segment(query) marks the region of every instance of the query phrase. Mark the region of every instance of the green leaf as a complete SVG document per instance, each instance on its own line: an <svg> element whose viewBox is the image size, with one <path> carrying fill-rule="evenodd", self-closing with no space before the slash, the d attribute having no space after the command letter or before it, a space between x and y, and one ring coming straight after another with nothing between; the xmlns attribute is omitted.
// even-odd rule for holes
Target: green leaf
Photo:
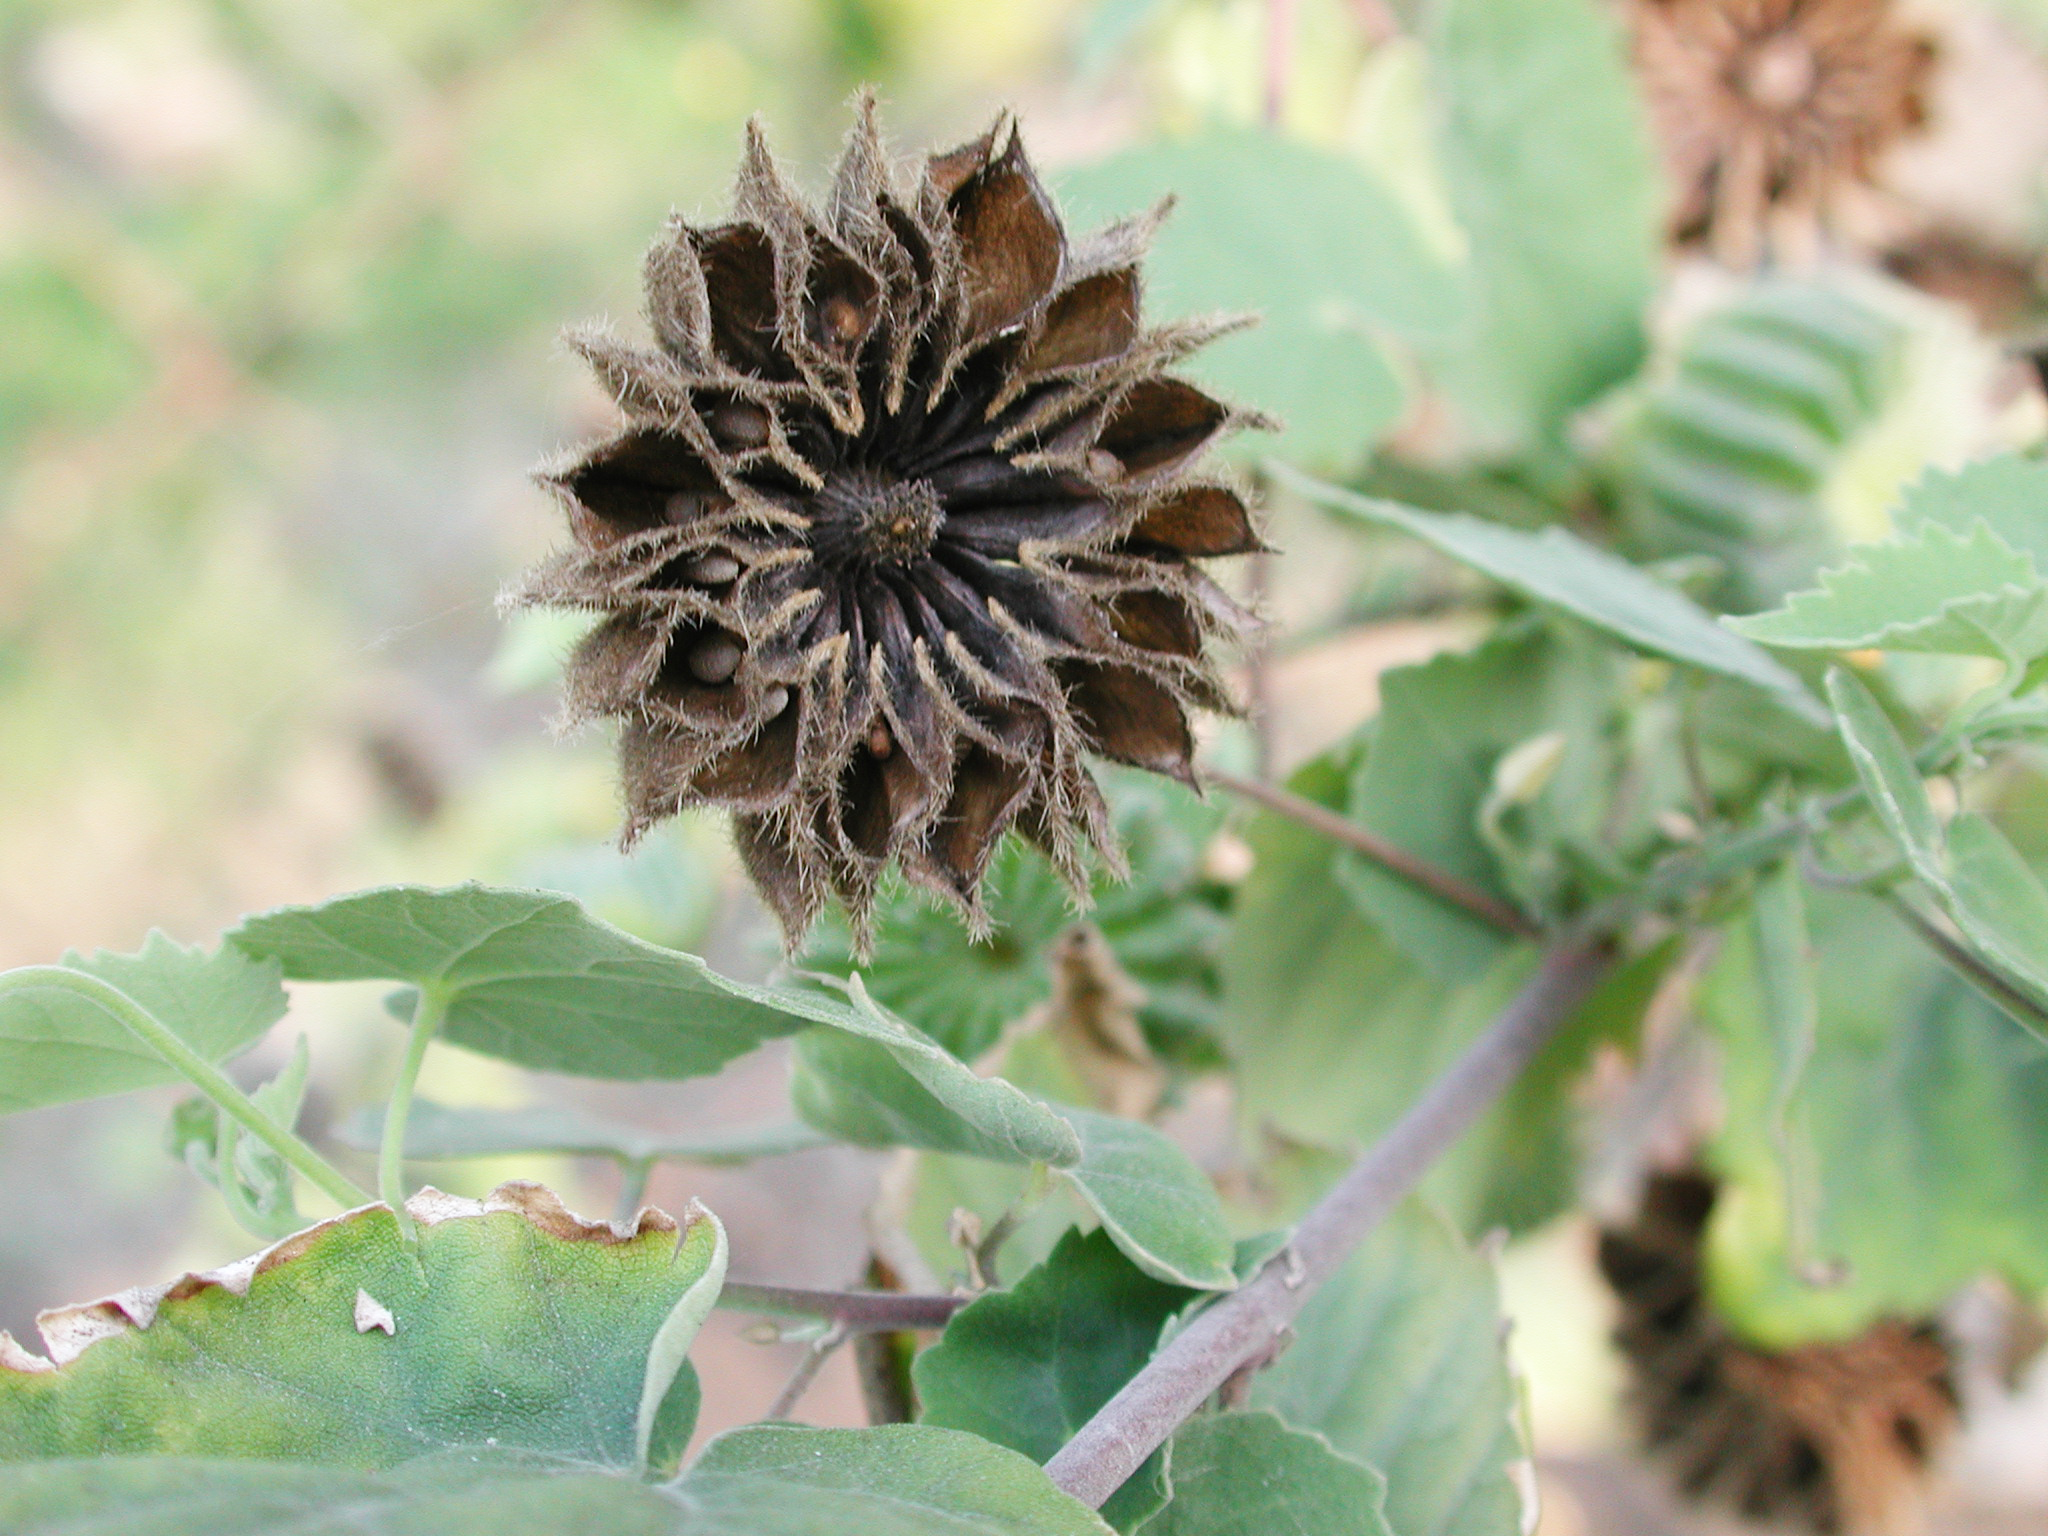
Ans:
<svg viewBox="0 0 2048 1536"><path fill-rule="evenodd" d="M1431 513L1347 491L1283 469L1279 477L1318 504L1362 521L1402 529L1539 603L1559 608L1643 651L1753 684L1806 718L1823 719L1818 706L1797 676L1745 639L1724 629L1704 609L1621 558L1589 544L1562 527L1552 526L1530 533L1456 513Z"/></svg>
<svg viewBox="0 0 2048 1536"><path fill-rule="evenodd" d="M1045 857L1014 835L996 853L983 892L994 930L987 939L974 940L953 909L941 907L899 880L889 883L877 914L875 951L865 964L856 965L849 934L836 922L824 923L803 958L804 967L847 976L858 968L872 997L966 1061L979 1059L1005 1030L1050 998L1053 947L1076 921L1071 894ZM1223 807L1158 776L1112 769L1102 783L1133 874L1127 883L1098 877L1085 918L1102 932L1125 969L1147 994L1138 1016L1155 1051L1193 1067L1214 1065L1215 961L1227 923L1224 891L1203 874L1202 853L1223 820Z"/></svg>
<svg viewBox="0 0 2048 1536"><path fill-rule="evenodd" d="M1815 1049L1817 1007L1802 881L1797 867L1789 861L1759 880L1754 905L1754 920L1760 983L1772 1050L1771 1116L1777 1137L1782 1140L1790 1113Z"/></svg>
<svg viewBox="0 0 2048 1536"><path fill-rule="evenodd" d="M99 1458L0 1468L0 1524L16 1536L75 1536L84 1530L119 1530L129 1536L473 1536L768 1536L1107 1536L1108 1529L1091 1511L1058 1490L1025 1458L967 1435L908 1424L861 1430L824 1430L778 1425L735 1430L711 1442L696 1465L677 1483L660 1487L574 1468L505 1460L427 1461L383 1473L183 1457Z"/></svg>
<svg viewBox="0 0 2048 1536"><path fill-rule="evenodd" d="M1337 1150L1372 1140L1388 1128L1490 1021L1529 972L1527 948L1508 951L1478 980L1455 986L1425 972L1364 921L1335 878L1336 853L1326 838L1289 820L1262 813L1246 825L1256 863L1239 893L1230 945L1224 956L1223 1033L1235 1061L1239 1119L1246 1132ZM1570 1201L1575 1163L1572 1086L1599 1042L1630 1037L1671 952L1655 950L1620 967L1538 1058L1514 1089L1431 1173L1424 1188L1472 1231L1504 1223L1520 1230L1545 1220ZM1305 767L1290 784L1294 791L1327 806L1340 795L1349 767L1341 756L1326 756Z"/></svg>
<svg viewBox="0 0 2048 1536"><path fill-rule="evenodd" d="M243 1263L155 1289L43 1315L48 1361L0 1339L0 1460L84 1454L219 1455L380 1466L462 1449L528 1451L604 1466L635 1468L645 1440L657 1465L674 1465L695 1418L695 1380L683 1367L672 1318L704 1302L701 1284L723 1265L723 1237L713 1216L693 1206L681 1227L651 1215L631 1234L574 1217L539 1186L512 1184L480 1203L427 1192L410 1204L421 1225L419 1248L408 1252L389 1209L372 1205L314 1227ZM667 1353L649 1360L657 1338Z"/></svg>
<svg viewBox="0 0 2048 1536"><path fill-rule="evenodd" d="M1830 669L1825 683L1839 728L1871 808L1899 844L1915 872L1941 890L1948 881L1942 828L1921 778L1896 729L1868 689L1852 672L1839 666Z"/></svg>
<svg viewBox="0 0 2048 1536"><path fill-rule="evenodd" d="M1713 1164L1725 1182L1709 1234L1709 1277L1717 1306L1744 1336L1773 1347L1854 1334L1882 1315L1929 1316L1960 1286L1987 1272L2002 1274L2024 1295L2048 1285L2048 1096L2048 1049L2018 1029L1911 935L1880 901L1859 894L1812 890L1807 893L1817 1009L1815 1044L1791 1127L1795 1165L1811 1172L1813 1256L1840 1268L1840 1284L1813 1285L1789 1251L1783 1165L1771 1133L1780 1049L1767 1009L1750 924L1732 924L1699 993L1699 1010L1720 1045L1724 1125L1713 1146Z"/></svg>
<svg viewBox="0 0 2048 1536"><path fill-rule="evenodd" d="M1898 527L1908 531L1923 523L1937 523L1958 534L1968 534L1977 523L1983 523L2011 549L2032 558L2037 571L2048 572L2048 520L2042 513L2048 506L2048 462L2013 452L1972 463L1956 471L1933 470L1909 489L1894 519Z"/></svg>
<svg viewBox="0 0 2048 1536"><path fill-rule="evenodd" d="M1381 686L1382 706L1369 749L1354 774L1348 813L1368 828L1511 907L1521 904L1481 823L1500 758L1517 745L1550 730L1563 733L1561 759L1538 794L1551 824L1589 841L1615 841L1604 822L1606 720L1615 671L1604 651L1590 644L1571 645L1540 631L1497 635L1471 653L1451 653L1385 674ZM1371 923L1427 970L1454 982L1475 979L1495 964L1511 941L1494 926L1356 852L1338 854L1337 877Z"/></svg>
<svg viewBox="0 0 2048 1536"><path fill-rule="evenodd" d="M776 1424L732 1430L710 1443L681 1486L685 1497L715 1500L730 1496L730 1483L753 1484L772 1497L755 1497L757 1507L773 1510L773 1495L790 1486L817 1489L844 1501L837 1523L817 1527L817 1536L854 1532L870 1536L1032 1536L1104 1536L1109 1528L1090 1510L1054 1487L1030 1459L970 1434L934 1426L904 1424L865 1429L814 1429ZM760 1527L736 1520L716 1530L751 1531ZM809 1536L810 1526L791 1526L792 1536Z"/></svg>
<svg viewBox="0 0 2048 1536"><path fill-rule="evenodd" d="M1644 349L1642 314L1654 290L1662 241L1662 197L1615 18L1590 0L1452 0L1431 10L1424 34L1439 117L1438 144L1453 204L1471 249L1474 319L1433 359L1471 433L1490 446L1510 450L1556 437L1568 415L1635 371Z"/></svg>
<svg viewBox="0 0 2048 1536"><path fill-rule="evenodd" d="M116 1019L80 994L58 987L28 986L0 991L0 1114L183 1081L182 1077ZM210 1062L224 1062L246 1050L286 1013L287 1004L276 963L253 959L227 944L212 954L178 945L154 931L135 956L99 951L86 958L67 952L60 964L118 987Z"/></svg>
<svg viewBox="0 0 2048 1536"><path fill-rule="evenodd" d="M1867 648L1989 657L2019 667L2048 652L2048 590L2031 555L2017 551L1981 520L1960 531L1930 518L1911 533L1854 548L1850 564L1820 573L1820 588L1793 594L1778 611L1723 622L1746 638L1785 648L1848 650Z"/></svg>
<svg viewBox="0 0 2048 1536"><path fill-rule="evenodd" d="M1147 1124L1099 1112L1070 1108L1061 1111L1080 1134L1082 1149L1079 1162L1059 1170L1094 1211L1119 1247L1143 1270L1161 1280L1201 1290L1229 1290L1237 1283L1232 1261L1236 1249L1214 1185L1177 1144Z"/></svg>
<svg viewBox="0 0 2048 1536"><path fill-rule="evenodd" d="M1339 1536L1396 1536L1385 1515L1386 1480L1376 1470L1335 1450L1323 1436L1289 1427L1270 1412L1230 1412L1198 1416L1177 1432L1171 1443L1172 1497L1159 1514L1141 1527L1142 1536Z"/></svg>
<svg viewBox="0 0 2048 1536"><path fill-rule="evenodd" d="M1070 1228L1044 1262L1024 1275L1012 1289L984 1294L953 1317L940 1341L916 1357L914 1375L923 1422L968 1431L1044 1463L1152 1356L1164 1325L1192 1298L1189 1289L1159 1281L1133 1266L1103 1230L1085 1234ZM1165 1500L1165 1458L1156 1452L1106 1506L1106 1519L1127 1530Z"/></svg>
<svg viewBox="0 0 2048 1536"><path fill-rule="evenodd" d="M456 1044L529 1067L606 1078L679 1078L708 1074L770 1039L793 1033L817 1016L802 998L749 987L719 976L697 958L644 943L588 915L571 898L471 884L449 888L387 887L252 917L228 936L232 947L281 964L286 978L297 981L387 980L441 988L450 1001L442 1036Z"/></svg>
<svg viewBox="0 0 2048 1536"><path fill-rule="evenodd" d="M854 977L846 1000L820 999L846 1014L840 1030L812 1030L798 1037L792 1096L800 1114L814 1127L854 1144L877 1147L911 1146L1011 1163L1044 1163L1062 1171L1135 1262L1163 1278L1200 1288L1226 1289L1233 1285L1227 1224L1211 1183L1168 1138L1140 1123L1076 1109L1056 1111L1001 1079L980 1077L917 1031L879 1009Z"/></svg>
<svg viewBox="0 0 2048 1536"><path fill-rule="evenodd" d="M450 1536L588 1536L597 1529L609 1536L710 1536L721 1528L693 1522L665 1490L597 1472L570 1473L512 1465L425 1462L385 1472L227 1460L155 1456L81 1458L0 1467L0 1526L17 1536L77 1536L90 1531L120 1531L126 1536ZM822 1522L807 1529L820 1536L834 1529Z"/></svg>
<svg viewBox="0 0 2048 1536"><path fill-rule="evenodd" d="M2048 894L2037 875L1994 823L1972 811L1959 814L1946 830L1951 877L1946 893L1949 909L1962 933L2005 977L2018 979L2036 1000L2048 1005ZM2013 1016L2038 1033L2044 1032L2040 1017Z"/></svg>
<svg viewBox="0 0 2048 1536"><path fill-rule="evenodd" d="M282 1238L305 1224L296 1209L293 1179L282 1157L268 1145L248 1135L237 1121L222 1115L213 1101L202 1096L182 1101L172 1113L169 1150L205 1181L220 1190L233 1215L250 1231L262 1237ZM301 1036L285 1069L249 1094L252 1103L276 1124L290 1131L296 1127L306 1088L310 1060L305 1038Z"/></svg>
<svg viewBox="0 0 2048 1536"><path fill-rule="evenodd" d="M741 1165L758 1158L791 1154L829 1144L829 1138L798 1121L778 1122L718 1131L699 1136L677 1136L646 1132L590 1116L570 1106L549 1103L511 1109L445 1106L428 1100L415 1100L407 1123L405 1156L426 1161L533 1154L609 1157L627 1162L676 1161L711 1166ZM373 1151L380 1145L384 1110L379 1106L365 1109L342 1126L335 1139L360 1150Z"/></svg>
<svg viewBox="0 0 2048 1536"><path fill-rule="evenodd" d="M818 1015L837 1027L807 1031L796 1040L792 1098L800 1115L813 1127L853 1144L880 1148L910 1146L1019 1163L1074 1164L1082 1155L1081 1137L1065 1118L1000 1078L982 1078L919 1031L874 1004L855 975L844 997L817 996Z"/></svg>
<svg viewBox="0 0 2048 1536"><path fill-rule="evenodd" d="M1517 1481L1525 1454L1514 1422L1517 1402L1503 1347L1504 1332L1491 1265L1468 1249L1440 1220L1412 1201L1397 1211L1309 1302L1295 1325L1296 1340L1252 1385L1253 1404L1274 1410L1288 1425L1322 1433L1332 1446L1385 1474L1385 1524L1403 1536L1512 1536L1522 1528L1522 1500Z"/></svg>
<svg viewBox="0 0 2048 1536"><path fill-rule="evenodd" d="M1380 344L1383 331L1408 339L1447 331L1464 307L1458 274L1431 256L1401 206L1355 161L1275 134L1242 129L1212 129L1189 139L1147 145L1059 178L1069 223L1079 229L1101 219L1144 213L1170 194L1178 201L1146 265L1148 309L1163 317L1253 312L1262 318L1257 328L1214 344L1190 362L1194 374L1284 421L1279 453L1332 468L1349 467L1395 424L1405 393Z"/></svg>
<svg viewBox="0 0 2048 1536"><path fill-rule="evenodd" d="M2048 1009L2048 891L1993 824L1976 813L1963 813L1945 830L1936 814L1922 780L1898 734L1866 686L1847 669L1835 667L1826 680L1840 728L1872 808L1904 852L1915 874L1937 894L1965 941L2000 974ZM2013 1015L2029 1028L2040 1029L2039 1019Z"/></svg>

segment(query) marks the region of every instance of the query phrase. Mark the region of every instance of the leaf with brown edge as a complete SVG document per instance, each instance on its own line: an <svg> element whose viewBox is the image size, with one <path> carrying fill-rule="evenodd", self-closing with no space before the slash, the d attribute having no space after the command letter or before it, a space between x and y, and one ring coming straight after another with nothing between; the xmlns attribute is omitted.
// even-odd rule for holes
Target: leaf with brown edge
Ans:
<svg viewBox="0 0 2048 1536"><path fill-rule="evenodd" d="M692 1203L680 1221L648 1209L628 1231L577 1217L538 1184L506 1184L479 1203L424 1189L407 1204L419 1228L419 1247L408 1252L390 1209L377 1204L321 1223L229 1267L41 1315L44 1357L0 1334L0 1461L76 1455L213 1455L377 1468L455 1451L525 1452L601 1467L637 1468L642 1403L648 1403L649 1465L672 1469L693 1427L697 1392L672 1321L705 1306L723 1276L724 1238L714 1216Z"/></svg>

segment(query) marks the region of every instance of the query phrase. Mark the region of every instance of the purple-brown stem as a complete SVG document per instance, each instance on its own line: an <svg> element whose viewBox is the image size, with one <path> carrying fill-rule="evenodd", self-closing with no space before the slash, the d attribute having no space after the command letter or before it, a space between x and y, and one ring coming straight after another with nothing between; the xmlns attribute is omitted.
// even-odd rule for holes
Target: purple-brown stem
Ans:
<svg viewBox="0 0 2048 1536"><path fill-rule="evenodd" d="M1436 1161L1514 1080L1591 991L1611 964L1604 943L1562 943L1547 953L1537 971L1491 1025L1379 1141L1363 1155L1297 1226L1290 1244L1247 1283L1201 1312L1074 1435L1046 1466L1053 1482L1090 1507L1098 1507L1241 1366L1269 1351L1319 1285L1329 1278Z"/></svg>

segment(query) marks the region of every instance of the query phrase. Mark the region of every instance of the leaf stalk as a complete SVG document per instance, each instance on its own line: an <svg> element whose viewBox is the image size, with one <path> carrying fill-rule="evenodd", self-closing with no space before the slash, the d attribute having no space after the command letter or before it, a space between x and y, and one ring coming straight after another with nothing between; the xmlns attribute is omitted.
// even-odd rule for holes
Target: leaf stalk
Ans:
<svg viewBox="0 0 2048 1536"><path fill-rule="evenodd" d="M82 996L113 1018L212 1101L224 1113L271 1148L292 1168L345 1209L365 1203L368 1195L303 1140L271 1118L225 1074L123 990L93 975L61 966L29 966L0 974L0 993L55 987Z"/></svg>

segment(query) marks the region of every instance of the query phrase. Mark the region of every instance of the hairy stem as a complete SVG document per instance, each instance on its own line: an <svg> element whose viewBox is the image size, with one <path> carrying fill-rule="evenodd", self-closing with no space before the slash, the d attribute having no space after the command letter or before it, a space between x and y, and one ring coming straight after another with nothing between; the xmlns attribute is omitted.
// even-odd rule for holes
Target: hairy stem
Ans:
<svg viewBox="0 0 2048 1536"><path fill-rule="evenodd" d="M726 1281L717 1304L727 1308L767 1315L824 1317L846 1325L853 1332L943 1328L952 1315L973 1299L964 1296L866 1291L834 1291Z"/></svg>
<svg viewBox="0 0 2048 1536"><path fill-rule="evenodd" d="M1365 1153L1299 1224L1289 1245L1246 1284L1201 1312L1074 1435L1046 1466L1057 1486L1097 1508L1189 1417L1242 1366L1266 1355L1318 1286L1327 1280L1460 1135L1509 1086L1609 969L1610 952L1600 943L1575 942L1551 949L1534 975L1491 1025L1379 1141Z"/></svg>
<svg viewBox="0 0 2048 1536"><path fill-rule="evenodd" d="M1227 773L1204 770L1203 777L1210 784L1258 804L1358 852L1512 937L1539 938L1539 928L1519 910L1353 821L1290 791Z"/></svg>
<svg viewBox="0 0 2048 1536"><path fill-rule="evenodd" d="M431 985L419 989L406 1050L387 1105L379 1153L378 1176L380 1198L394 1213L404 1240L409 1244L417 1240L416 1227L405 1207L405 1139L409 1112L426 1051L438 1033L447 1011L447 995Z"/></svg>
<svg viewBox="0 0 2048 1536"><path fill-rule="evenodd" d="M279 1154L286 1163L345 1209L366 1202L368 1195L294 1133L271 1119L226 1075L120 988L86 973L59 966L31 966L0 974L0 993L55 987L81 995L111 1016L208 1097L223 1112Z"/></svg>
<svg viewBox="0 0 2048 1536"><path fill-rule="evenodd" d="M844 1322L835 1324L809 1345L786 1384L761 1417L767 1421L787 1420L831 1354L851 1336L851 1330Z"/></svg>

